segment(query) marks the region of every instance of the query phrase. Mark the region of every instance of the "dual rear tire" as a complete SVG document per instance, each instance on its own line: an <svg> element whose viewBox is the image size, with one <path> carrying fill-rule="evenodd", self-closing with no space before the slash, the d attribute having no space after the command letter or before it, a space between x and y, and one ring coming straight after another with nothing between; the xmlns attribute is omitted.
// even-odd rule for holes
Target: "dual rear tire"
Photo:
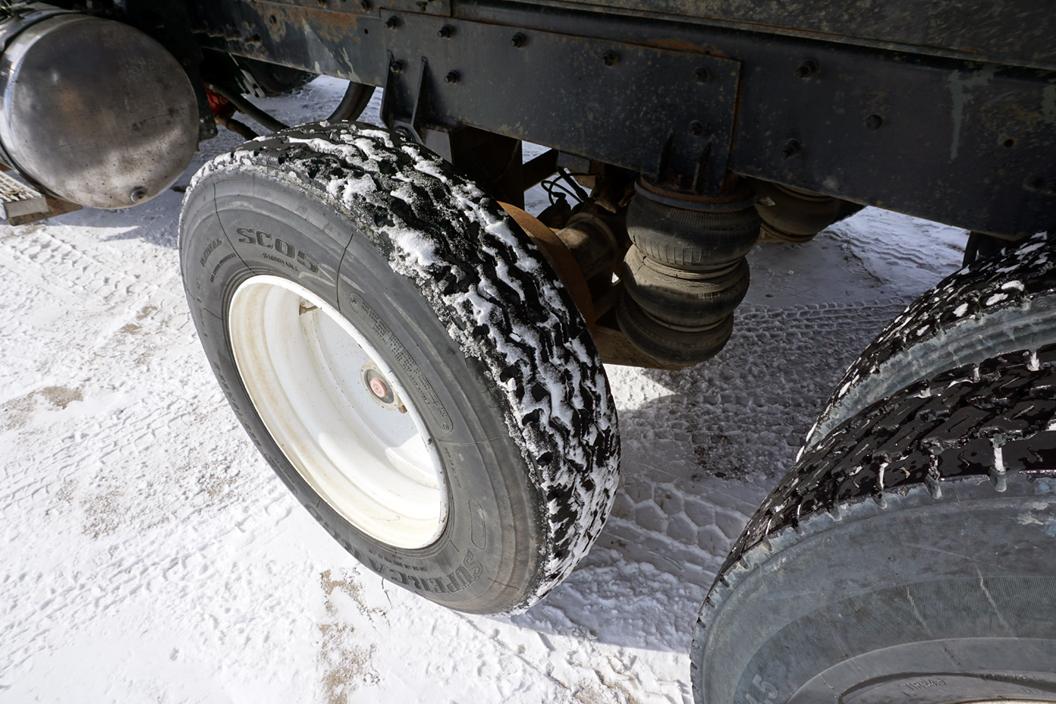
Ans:
<svg viewBox="0 0 1056 704"><path fill-rule="evenodd" d="M1011 701L1056 702L1056 461L1056 239L1039 235L1007 258L974 266L946 279L890 325L851 368L812 431L796 465L754 515L725 562L701 610L690 656L696 702L877 704L898 701L928 704Z"/></svg>

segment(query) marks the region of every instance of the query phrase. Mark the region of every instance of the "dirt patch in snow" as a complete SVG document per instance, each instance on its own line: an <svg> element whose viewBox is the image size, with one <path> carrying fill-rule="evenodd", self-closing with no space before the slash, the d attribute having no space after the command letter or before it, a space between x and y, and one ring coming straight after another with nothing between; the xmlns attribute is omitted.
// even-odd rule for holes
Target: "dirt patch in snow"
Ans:
<svg viewBox="0 0 1056 704"><path fill-rule="evenodd" d="M375 645L364 646L357 643L355 627L350 624L334 623L323 623L318 625L320 639L318 659L324 701L328 704L346 704L350 694L362 687L378 685L382 680L372 664L376 649Z"/></svg>
<svg viewBox="0 0 1056 704"><path fill-rule="evenodd" d="M93 496L83 502L84 519L81 532L94 540L113 534L121 524L124 512L124 508L120 500L122 493L118 489Z"/></svg>
<svg viewBox="0 0 1056 704"><path fill-rule="evenodd" d="M37 410L53 409L64 410L72 403L83 400L82 389L62 386L46 386L6 402L0 408L0 430L16 430L24 428Z"/></svg>

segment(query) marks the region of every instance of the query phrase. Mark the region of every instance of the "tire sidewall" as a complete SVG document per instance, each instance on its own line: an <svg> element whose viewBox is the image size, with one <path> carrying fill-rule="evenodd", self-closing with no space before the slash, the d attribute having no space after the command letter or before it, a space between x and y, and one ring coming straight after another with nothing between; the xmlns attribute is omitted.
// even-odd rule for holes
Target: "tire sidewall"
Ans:
<svg viewBox="0 0 1056 704"><path fill-rule="evenodd" d="M1045 597L1056 584L1056 566L1049 557L1051 539L1032 521L1052 511L1054 480L1025 473L1010 475L1005 493L994 492L988 477L970 477L946 483L943 497L935 500L923 486L888 498L885 509L869 498L841 510L841 519L812 524L803 534L790 529L770 539L773 556L754 559L710 597L718 606L706 606L707 628L699 629L691 650L696 702L848 702L911 701L923 704L1053 695L1050 691L1030 689L1030 673L1047 673L1056 639L1056 603Z"/></svg>

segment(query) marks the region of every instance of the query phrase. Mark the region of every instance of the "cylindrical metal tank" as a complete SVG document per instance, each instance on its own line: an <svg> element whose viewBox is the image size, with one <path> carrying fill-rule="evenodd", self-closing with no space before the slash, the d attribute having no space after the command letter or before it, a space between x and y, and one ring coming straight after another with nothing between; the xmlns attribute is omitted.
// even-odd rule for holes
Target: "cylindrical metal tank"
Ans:
<svg viewBox="0 0 1056 704"><path fill-rule="evenodd" d="M3 53L0 57L0 139L4 160L38 185L58 197L89 208L123 208L151 199L169 187L186 167L197 148L198 114L195 91L179 62L155 40L129 25L76 13L41 12L0 29Z"/></svg>

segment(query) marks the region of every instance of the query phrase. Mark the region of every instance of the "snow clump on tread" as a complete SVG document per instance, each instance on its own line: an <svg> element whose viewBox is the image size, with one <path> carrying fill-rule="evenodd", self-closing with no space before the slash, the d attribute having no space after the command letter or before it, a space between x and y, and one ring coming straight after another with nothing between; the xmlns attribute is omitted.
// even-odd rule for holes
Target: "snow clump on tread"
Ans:
<svg viewBox="0 0 1056 704"><path fill-rule="evenodd" d="M195 175L191 189L211 174L230 168L248 169L322 196L353 222L398 273L414 281L465 356L480 361L503 403L506 425L546 503L541 511L548 540L541 550L543 571L517 611L528 608L568 575L600 534L618 486L619 445L616 412L605 373L583 319L533 243L515 230L497 203L434 154L389 132L364 125L323 123L301 126L251 141L209 162Z"/></svg>

